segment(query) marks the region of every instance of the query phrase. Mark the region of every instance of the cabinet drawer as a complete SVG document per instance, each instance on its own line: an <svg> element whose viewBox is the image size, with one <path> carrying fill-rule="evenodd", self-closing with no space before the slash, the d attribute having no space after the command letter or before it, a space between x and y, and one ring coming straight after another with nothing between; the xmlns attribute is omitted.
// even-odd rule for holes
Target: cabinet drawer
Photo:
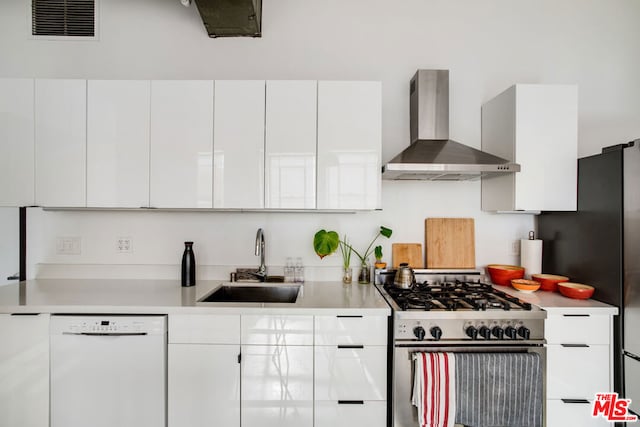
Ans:
<svg viewBox="0 0 640 427"><path fill-rule="evenodd" d="M388 318L385 316L315 316L315 345L335 345L346 344L369 345L386 345L387 341L387 332Z"/></svg>
<svg viewBox="0 0 640 427"><path fill-rule="evenodd" d="M329 401L316 401L315 406L314 427L352 427L357 426L378 427L382 427L386 426L386 401L351 401L347 402Z"/></svg>
<svg viewBox="0 0 640 427"><path fill-rule="evenodd" d="M313 316L293 315L242 315L241 330L242 344L273 345L313 345Z"/></svg>
<svg viewBox="0 0 640 427"><path fill-rule="evenodd" d="M545 337L548 344L610 344L610 316L570 314L571 315L549 315L545 322Z"/></svg>
<svg viewBox="0 0 640 427"><path fill-rule="evenodd" d="M591 345L587 347L564 347L560 345L547 345L547 398L551 399L572 398L594 399L596 393L610 391L610 347L605 345Z"/></svg>
<svg viewBox="0 0 640 427"><path fill-rule="evenodd" d="M240 344L240 315L170 315L168 319L168 343L224 344Z"/></svg>
<svg viewBox="0 0 640 427"><path fill-rule="evenodd" d="M547 406L546 417L547 422L545 427L565 427L569 426L592 427L610 427L614 424L607 422L603 417L593 418L591 415L593 401L590 398L589 403L571 403L553 399L546 402Z"/></svg>
<svg viewBox="0 0 640 427"><path fill-rule="evenodd" d="M354 348L334 346L317 346L315 350L315 400L386 400L387 361L387 346L369 346Z"/></svg>

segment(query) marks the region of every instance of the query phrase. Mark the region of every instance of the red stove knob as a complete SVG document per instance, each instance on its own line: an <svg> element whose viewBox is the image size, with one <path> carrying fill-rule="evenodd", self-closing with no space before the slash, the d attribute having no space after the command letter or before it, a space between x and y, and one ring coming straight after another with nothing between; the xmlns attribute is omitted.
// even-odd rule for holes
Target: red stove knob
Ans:
<svg viewBox="0 0 640 427"><path fill-rule="evenodd" d="M436 326L435 326L431 328L430 329L430 333L435 340L438 341L442 336L442 331L440 327Z"/></svg>
<svg viewBox="0 0 640 427"><path fill-rule="evenodd" d="M413 329L413 332L417 339L420 341L424 340L425 336L426 336L426 332L424 328L420 326L418 326Z"/></svg>

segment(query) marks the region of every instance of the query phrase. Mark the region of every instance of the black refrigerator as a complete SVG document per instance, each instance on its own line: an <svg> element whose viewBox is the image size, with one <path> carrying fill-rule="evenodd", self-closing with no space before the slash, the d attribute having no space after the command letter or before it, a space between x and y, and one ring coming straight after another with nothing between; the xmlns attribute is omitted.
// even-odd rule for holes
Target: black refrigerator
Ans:
<svg viewBox="0 0 640 427"><path fill-rule="evenodd" d="M591 285L596 288L593 298L618 307L620 315L614 317L614 379L615 391L626 398L633 399L630 408L635 414L640 414L640 139L628 143L604 148L601 154L578 159L578 206L576 212L542 212L537 219L538 233L543 242L543 271L568 276L572 281Z"/></svg>

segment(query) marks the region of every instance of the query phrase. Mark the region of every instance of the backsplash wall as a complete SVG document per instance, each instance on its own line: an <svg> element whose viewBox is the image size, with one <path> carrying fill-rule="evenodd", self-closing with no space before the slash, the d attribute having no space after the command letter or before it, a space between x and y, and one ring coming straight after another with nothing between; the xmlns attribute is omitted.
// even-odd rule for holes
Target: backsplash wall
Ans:
<svg viewBox="0 0 640 427"><path fill-rule="evenodd" d="M235 266L257 267L260 258L254 255L256 229L262 226L266 239L266 262L272 274L281 274L286 257L301 257L307 269L307 278L319 280L338 280L342 257L336 255L320 260L314 252L312 242L314 233L320 228L333 229L347 236L357 249L365 249L381 224L393 228L392 239L379 238L387 261L391 263L391 243L424 243L424 221L426 217L470 217L475 219L476 237L476 261L478 266L494 263L516 263L519 259L513 252L513 243L524 237L534 225L533 214L493 214L480 211L480 182L411 182L383 181L382 197L383 211L348 213L265 213L126 211L43 211L37 208L29 210L29 277L105 277L178 278L184 240L194 240L199 279L225 279ZM56 237L81 237L81 255L56 255ZM132 253L117 253L117 237L127 237L132 239ZM351 265L358 266L355 255Z"/></svg>

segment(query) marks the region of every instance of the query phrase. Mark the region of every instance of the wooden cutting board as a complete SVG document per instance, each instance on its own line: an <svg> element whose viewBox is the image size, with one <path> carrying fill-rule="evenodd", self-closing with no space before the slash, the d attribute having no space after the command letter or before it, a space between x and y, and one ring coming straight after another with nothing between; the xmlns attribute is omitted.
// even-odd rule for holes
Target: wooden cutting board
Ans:
<svg viewBox="0 0 640 427"><path fill-rule="evenodd" d="M422 244L418 243L392 243L392 262L393 268L397 268L400 263L408 263L411 268L424 268L424 265L422 251Z"/></svg>
<svg viewBox="0 0 640 427"><path fill-rule="evenodd" d="M426 264L426 268L475 268L475 243L474 218L427 218L425 221L425 232Z"/></svg>

